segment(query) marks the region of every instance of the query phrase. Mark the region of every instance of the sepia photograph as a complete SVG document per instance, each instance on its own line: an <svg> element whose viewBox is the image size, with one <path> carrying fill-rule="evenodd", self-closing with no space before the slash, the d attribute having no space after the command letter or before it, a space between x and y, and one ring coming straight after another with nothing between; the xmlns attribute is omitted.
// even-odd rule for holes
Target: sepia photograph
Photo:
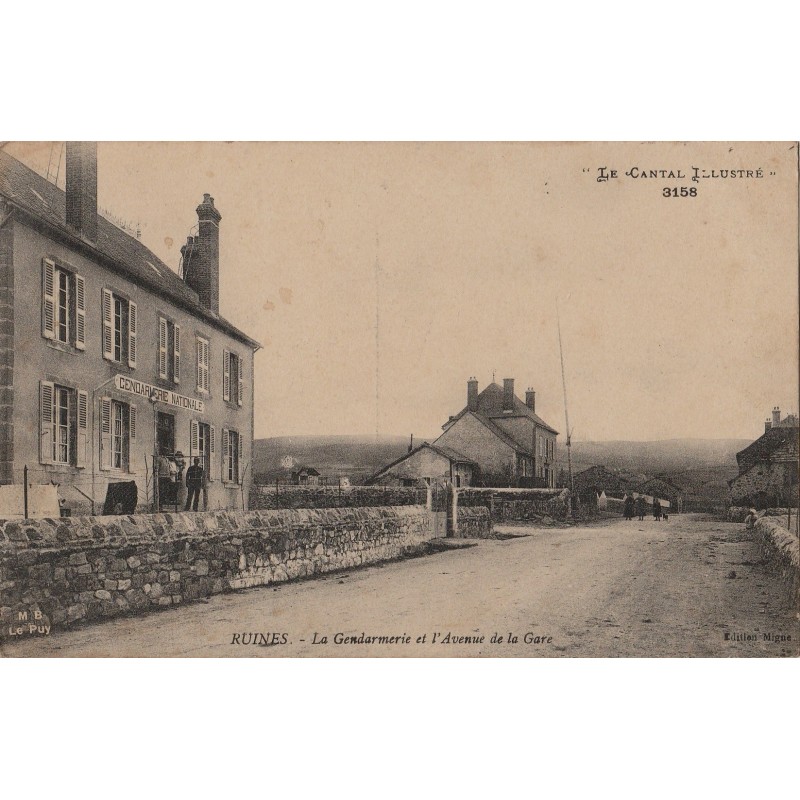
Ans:
<svg viewBox="0 0 800 800"><path fill-rule="evenodd" d="M47 142L4 142L0 148L0 370L0 656L11 657L777 658L798 656L798 146L794 142L618 143L596 142Z"/></svg>

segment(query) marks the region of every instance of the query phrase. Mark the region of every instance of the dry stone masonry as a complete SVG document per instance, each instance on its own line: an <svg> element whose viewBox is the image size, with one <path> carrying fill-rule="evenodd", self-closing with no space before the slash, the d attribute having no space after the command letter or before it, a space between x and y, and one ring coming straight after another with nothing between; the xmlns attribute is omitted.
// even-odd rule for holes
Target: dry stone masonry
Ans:
<svg viewBox="0 0 800 800"><path fill-rule="evenodd" d="M50 629L64 627L81 620L94 620L157 609L240 588L284 582L423 552L431 534L430 516L424 506L163 514L116 517L86 517L0 522L0 636L35 634L37 626Z"/></svg>

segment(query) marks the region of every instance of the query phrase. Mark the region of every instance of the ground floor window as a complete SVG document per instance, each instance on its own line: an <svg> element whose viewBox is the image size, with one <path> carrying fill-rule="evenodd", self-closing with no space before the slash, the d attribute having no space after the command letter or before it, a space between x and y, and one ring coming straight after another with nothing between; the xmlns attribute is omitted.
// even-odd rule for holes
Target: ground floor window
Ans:
<svg viewBox="0 0 800 800"><path fill-rule="evenodd" d="M242 439L240 435L237 431L228 429L223 429L223 479L230 483L238 483L240 479L240 466Z"/></svg>
<svg viewBox="0 0 800 800"><path fill-rule="evenodd" d="M129 407L126 403L112 402L112 468L126 470L129 466L129 430L130 418Z"/></svg>
<svg viewBox="0 0 800 800"><path fill-rule="evenodd" d="M54 463L69 464L73 463L74 439L74 421L71 415L73 403L71 396L73 391L65 387L55 386L54 393L53 434L53 459Z"/></svg>

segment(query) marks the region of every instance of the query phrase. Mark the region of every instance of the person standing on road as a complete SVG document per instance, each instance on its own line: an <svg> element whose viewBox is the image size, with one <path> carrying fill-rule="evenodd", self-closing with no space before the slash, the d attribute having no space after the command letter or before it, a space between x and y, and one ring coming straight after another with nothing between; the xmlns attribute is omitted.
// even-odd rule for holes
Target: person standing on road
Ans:
<svg viewBox="0 0 800 800"><path fill-rule="evenodd" d="M186 475L187 497L184 511L190 511L190 502L192 506L192 511L197 512L200 494L203 482L203 469L200 465L200 458L195 456L193 464L187 471Z"/></svg>
<svg viewBox="0 0 800 800"><path fill-rule="evenodd" d="M631 520L634 515L634 499L632 495L626 493L624 500L624 516L626 520Z"/></svg>
<svg viewBox="0 0 800 800"><path fill-rule="evenodd" d="M646 513L646 502L644 496L640 495L636 498L635 505L635 512L638 517L640 521L643 521Z"/></svg>
<svg viewBox="0 0 800 800"><path fill-rule="evenodd" d="M660 502L658 498L654 498L653 503L653 513L655 520L660 521L662 514L662 510Z"/></svg>

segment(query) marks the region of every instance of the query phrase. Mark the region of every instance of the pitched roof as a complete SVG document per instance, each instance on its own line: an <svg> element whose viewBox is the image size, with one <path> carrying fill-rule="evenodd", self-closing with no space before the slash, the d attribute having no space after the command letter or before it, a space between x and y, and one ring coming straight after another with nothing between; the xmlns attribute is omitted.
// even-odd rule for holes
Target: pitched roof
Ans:
<svg viewBox="0 0 800 800"><path fill-rule="evenodd" d="M226 320L200 304L197 293L140 241L126 233L97 213L97 241L93 244L84 240L66 224L66 197L65 192L36 172L0 149L0 194L22 212L82 248L112 262L113 268L128 279L167 298L226 333L255 348L260 348L259 344Z"/></svg>
<svg viewBox="0 0 800 800"><path fill-rule="evenodd" d="M379 477L384 473L425 448L430 449L447 459L452 463L459 463L475 465L475 462L452 448L432 443L424 442L383 467L365 481L367 485Z"/></svg>
<svg viewBox="0 0 800 800"><path fill-rule="evenodd" d="M737 462L740 468L740 473L749 469L755 463L769 458L775 451L786 447L796 450L798 445L798 426L780 426L770 428L758 439L736 454Z"/></svg>
<svg viewBox="0 0 800 800"><path fill-rule="evenodd" d="M485 387L477 396L477 410L471 413L490 419L499 418L527 417L537 425L555 434L559 433L546 423L522 401L514 394L513 401L513 409L509 412L504 411L503 407L504 397L504 389L494 382ZM445 424L447 425L459 419L468 412L470 408L466 407ZM517 443L518 447L528 450L523 444Z"/></svg>

